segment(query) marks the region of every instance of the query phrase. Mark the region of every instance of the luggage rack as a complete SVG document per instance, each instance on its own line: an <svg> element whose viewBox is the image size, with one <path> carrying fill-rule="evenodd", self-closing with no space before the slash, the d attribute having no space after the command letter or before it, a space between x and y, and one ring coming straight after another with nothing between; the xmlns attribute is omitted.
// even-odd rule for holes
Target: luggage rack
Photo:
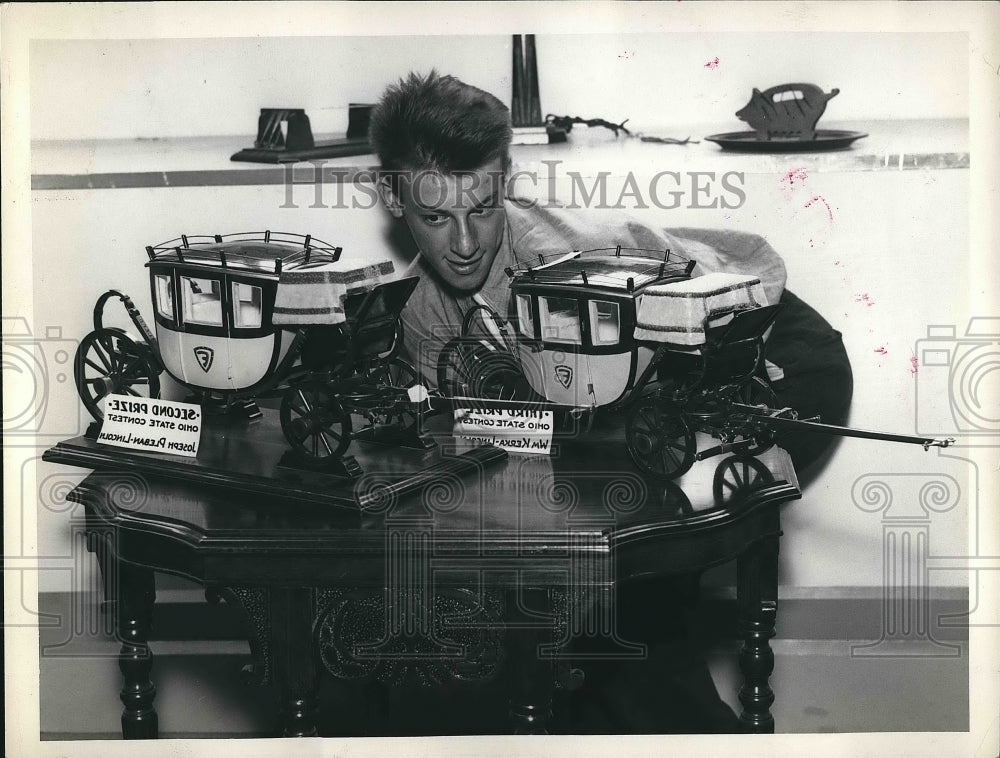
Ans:
<svg viewBox="0 0 1000 758"><path fill-rule="evenodd" d="M266 230L262 232L248 232L223 235L185 235L154 246L147 246L146 251L150 261L174 261L180 263L187 262L212 265L224 268L231 266L261 270L267 270L269 266L279 275L283 267L315 263L334 263L340 259L342 248L333 246L312 236ZM239 246L245 242L245 249Z"/></svg>
<svg viewBox="0 0 1000 758"><path fill-rule="evenodd" d="M668 249L660 250L617 246L579 251L559 255L548 260L541 254L537 255L538 263L521 263L518 267L505 269L508 277L524 277L533 282L541 284L579 284L601 288L622 289L631 292L635 289L669 277L687 277L695 266L694 262ZM624 269L617 263L611 264L610 259L626 257L631 259L646 258L651 262L643 266L634 266Z"/></svg>

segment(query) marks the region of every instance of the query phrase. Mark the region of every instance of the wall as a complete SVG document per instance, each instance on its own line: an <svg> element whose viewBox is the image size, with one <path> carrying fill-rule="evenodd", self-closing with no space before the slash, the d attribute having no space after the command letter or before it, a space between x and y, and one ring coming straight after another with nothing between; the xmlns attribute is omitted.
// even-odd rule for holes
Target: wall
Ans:
<svg viewBox="0 0 1000 758"><path fill-rule="evenodd" d="M790 288L820 310L844 333L857 378L852 424L912 432L915 389L908 352L931 323L955 323L962 329L967 318L969 171L841 172L827 170L808 177L806 186L792 191L777 173L748 175L746 204L736 212L676 211L648 216L663 225L735 226L766 235L787 260ZM346 102L374 100L384 85L406 70L437 67L508 98L509 37L87 41L34 42L31 48L31 133L37 139L157 138L252 133L260 106L290 105L306 107L318 132L344 129ZM688 35L539 38L542 102L545 111L622 120L642 129L705 122L738 127L733 115L751 89L799 79L842 89L827 111L830 119L968 117L967 52L962 35ZM381 248L388 223L380 212L282 207L283 187L268 186L48 191L32 193L35 307L32 328L61 327L65 339L80 339L88 330L93 301L112 285L133 294L141 308L148 309L146 273L136 259L145 245L172 238L182 229L309 229L314 235L367 252ZM881 587L881 515L864 512L850 501L852 484L863 473L923 471L930 464L964 481L968 468L914 448L846 440L829 466L810 484L806 500L786 509L781 581L791 587ZM39 518L39 545L46 555L68 555L65 504L43 500ZM935 517L934 550L965 555L965 505ZM83 421L72 401L50 417L55 431ZM831 216L803 208L799 190L824 196L832 208ZM68 574L53 571L40 577L41 589L67 589ZM935 584L963 583L960 572L936 572Z"/></svg>
<svg viewBox="0 0 1000 758"><path fill-rule="evenodd" d="M260 107L305 107L316 133L345 131L349 102L374 102L384 88L409 70L425 71L435 67L510 100L510 36L490 36L92 40L36 40L30 46L32 139L156 138L254 133ZM968 79L956 71L966 66L968 42L964 34L755 34L686 34L540 35L537 42L543 112L624 121L639 129L702 123L739 125L732 114L747 101L753 86L761 89L787 82L811 82L842 93L828 105L827 120L968 117Z"/></svg>

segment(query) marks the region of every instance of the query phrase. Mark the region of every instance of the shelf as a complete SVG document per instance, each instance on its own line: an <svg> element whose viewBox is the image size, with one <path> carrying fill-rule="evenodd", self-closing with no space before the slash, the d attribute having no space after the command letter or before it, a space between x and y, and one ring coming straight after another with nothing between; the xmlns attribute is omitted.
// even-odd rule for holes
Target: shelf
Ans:
<svg viewBox="0 0 1000 758"><path fill-rule="evenodd" d="M629 171L652 174L661 170L772 173L801 168L816 172L856 172L966 168L970 166L969 129L967 119L824 123L822 127L868 133L847 150L812 153L756 154L728 152L703 139L705 135L738 130L738 125L690 126L644 130L650 136L700 140L686 145L658 144L617 136L605 129L576 127L565 144L517 146L512 148L513 171L536 171L540 177L571 170L588 177L604 172L620 176ZM230 162L229 156L254 142L249 136L160 139L32 142L32 190L51 190L258 185L283 184L291 171L296 181L313 181L318 166L324 183L370 181L378 160L372 155L325 159L319 162L279 165Z"/></svg>

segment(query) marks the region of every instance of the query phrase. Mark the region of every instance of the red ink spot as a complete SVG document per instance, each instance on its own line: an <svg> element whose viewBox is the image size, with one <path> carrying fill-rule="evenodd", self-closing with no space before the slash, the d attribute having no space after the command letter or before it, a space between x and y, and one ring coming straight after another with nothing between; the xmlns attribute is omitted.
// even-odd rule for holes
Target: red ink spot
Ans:
<svg viewBox="0 0 1000 758"><path fill-rule="evenodd" d="M883 346L874 349L874 352L882 355L886 355L888 353L887 349Z"/></svg>
<svg viewBox="0 0 1000 758"><path fill-rule="evenodd" d="M714 69L718 67L719 63L719 58L715 57L714 59L704 64L704 68Z"/></svg>
<svg viewBox="0 0 1000 758"><path fill-rule="evenodd" d="M786 184L790 187L794 185L797 182L804 182L808 175L804 168L797 168L789 171L780 179L781 183Z"/></svg>
<svg viewBox="0 0 1000 758"><path fill-rule="evenodd" d="M832 209L825 199L821 196L815 196L805 203L804 207L807 208L811 207L814 203L821 202L826 208L828 218L831 222L833 219Z"/></svg>
<svg viewBox="0 0 1000 758"><path fill-rule="evenodd" d="M912 352L909 359L910 363L910 371L911 375L917 374L918 370L918 364L917 357Z"/></svg>
<svg viewBox="0 0 1000 758"><path fill-rule="evenodd" d="M870 308L875 303L866 292L855 296L855 302L862 303Z"/></svg>

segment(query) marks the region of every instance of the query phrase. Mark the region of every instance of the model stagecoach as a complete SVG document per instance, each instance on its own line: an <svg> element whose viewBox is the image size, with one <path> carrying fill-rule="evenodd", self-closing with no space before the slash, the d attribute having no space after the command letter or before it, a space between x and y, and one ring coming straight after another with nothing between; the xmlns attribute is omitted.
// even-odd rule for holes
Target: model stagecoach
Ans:
<svg viewBox="0 0 1000 758"><path fill-rule="evenodd" d="M398 406L407 405L406 389L415 382L415 370L395 355L401 342L399 313L415 287L417 278L394 279L391 261L361 266L341 260L342 249L307 236L266 232L245 234L183 237L146 248L155 326L155 337L128 296L114 290L104 293L94 309L94 330L82 340L75 359L75 380L84 403L95 419L102 420L102 399L114 393L157 397L163 370L205 407L226 411L239 407L251 416L258 413L254 400L279 396L282 428L291 446L307 461L339 459L353 438L373 429L411 420ZM115 327L103 326L104 304L118 296L140 334L138 339ZM352 415L366 418L366 430L353 432Z"/></svg>
<svg viewBox="0 0 1000 758"><path fill-rule="evenodd" d="M447 394L495 397L496 405L527 403L536 408L583 414L601 409L620 410L626 413L625 443L636 467L655 477L669 479L683 475L697 460L725 452L756 456L770 447L780 429L805 429L823 433L943 446L951 441L863 431L822 424L818 418L801 420L793 409L779 407L764 372L764 337L780 310L780 304L769 304L759 278L718 272L692 276L695 263L673 252L616 248L577 252L508 270L510 283L509 325L483 305L467 313L462 335L444 346L439 363L439 385ZM720 444L698 451L696 432L704 432L719 440ZM477 334L474 310L487 310Z"/></svg>

